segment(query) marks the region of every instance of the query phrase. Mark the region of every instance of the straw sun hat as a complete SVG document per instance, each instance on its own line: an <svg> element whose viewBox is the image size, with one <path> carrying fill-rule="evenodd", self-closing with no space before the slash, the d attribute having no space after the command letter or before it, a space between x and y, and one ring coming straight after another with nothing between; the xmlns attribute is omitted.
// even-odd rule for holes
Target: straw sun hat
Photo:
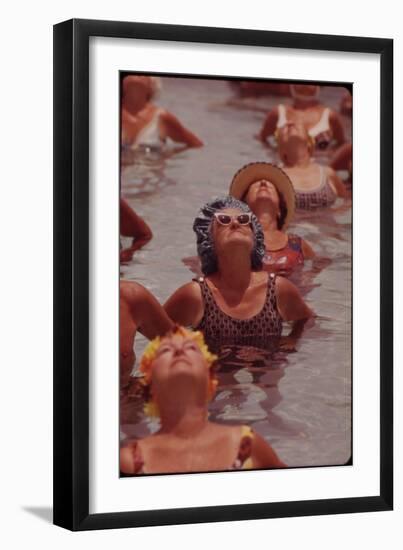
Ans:
<svg viewBox="0 0 403 550"><path fill-rule="evenodd" d="M279 167L267 162L255 162L243 166L235 175L231 183L229 193L236 199L241 200L252 183L263 179L272 183L276 188L278 192L282 194L287 206L287 215L284 222L284 228L288 225L293 217L295 209L295 193L290 179L286 173Z"/></svg>

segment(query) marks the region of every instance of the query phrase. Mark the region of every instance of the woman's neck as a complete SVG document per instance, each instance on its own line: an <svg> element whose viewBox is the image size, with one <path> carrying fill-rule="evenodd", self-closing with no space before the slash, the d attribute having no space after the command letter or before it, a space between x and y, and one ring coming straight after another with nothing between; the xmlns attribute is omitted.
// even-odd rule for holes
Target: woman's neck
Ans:
<svg viewBox="0 0 403 550"><path fill-rule="evenodd" d="M134 97L135 98L126 97L123 103L123 107L127 112L133 116L137 115L139 113L146 108L149 104L149 103L142 101L140 101Z"/></svg>
<svg viewBox="0 0 403 550"><path fill-rule="evenodd" d="M169 433L183 439L195 437L205 428L208 423L208 417L206 404L200 405L193 403L185 403L183 399L173 399L171 403L159 404L161 427L159 433Z"/></svg>
<svg viewBox="0 0 403 550"><path fill-rule="evenodd" d="M318 106L320 104L318 100L319 99L314 98L310 99L304 99L296 97L294 100L293 104L293 108L300 110L306 110L306 109Z"/></svg>
<svg viewBox="0 0 403 550"><path fill-rule="evenodd" d="M218 271L215 278L217 279L224 288L244 291L249 287L252 275L250 253L246 254L238 254L236 250L230 250L224 252L218 260Z"/></svg>
<svg viewBox="0 0 403 550"><path fill-rule="evenodd" d="M292 167L296 166L301 167L305 167L309 165L311 161L311 157L308 151L306 145L302 146L299 146L287 151L287 153L283 154L282 157L284 164L288 167Z"/></svg>
<svg viewBox="0 0 403 550"><path fill-rule="evenodd" d="M254 208L254 212L258 220L261 225L264 232L274 232L278 231L278 219L277 221L278 210L268 204L264 203L257 203Z"/></svg>

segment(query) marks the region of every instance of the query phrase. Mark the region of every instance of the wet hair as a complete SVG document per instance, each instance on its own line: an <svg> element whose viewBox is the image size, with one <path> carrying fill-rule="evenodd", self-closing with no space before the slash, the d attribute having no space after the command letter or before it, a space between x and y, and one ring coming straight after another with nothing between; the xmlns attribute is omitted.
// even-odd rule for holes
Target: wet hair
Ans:
<svg viewBox="0 0 403 550"><path fill-rule="evenodd" d="M279 198L279 214L277 217L277 229L281 230L283 228L288 212L287 204L283 194L279 191L277 187L276 186L276 191ZM249 190L249 186L248 189L245 191L240 200L247 204L246 199Z"/></svg>
<svg viewBox="0 0 403 550"><path fill-rule="evenodd" d="M197 249L198 255L201 261L201 268L204 275L209 275L218 271L218 264L212 232L214 217L215 213L226 208L236 208L243 212L251 214L251 225L254 238L254 246L251 255L251 266L253 270L260 270L262 267L262 261L265 253L264 236L260 223L247 204L236 199L231 196L216 198L202 207L194 221L193 229L197 237Z"/></svg>

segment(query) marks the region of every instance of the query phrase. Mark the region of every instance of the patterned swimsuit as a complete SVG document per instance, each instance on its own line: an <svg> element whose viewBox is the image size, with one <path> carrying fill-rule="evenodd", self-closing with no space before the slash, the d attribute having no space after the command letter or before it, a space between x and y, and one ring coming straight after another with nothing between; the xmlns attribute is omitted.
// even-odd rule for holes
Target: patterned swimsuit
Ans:
<svg viewBox="0 0 403 550"><path fill-rule="evenodd" d="M266 249L265 255L263 259L263 269L266 271L284 276L289 276L298 266L302 266L304 263L304 255L302 249L302 239L298 236L293 234L289 234L287 243L282 249L271 251Z"/></svg>
<svg viewBox="0 0 403 550"><path fill-rule="evenodd" d="M330 206L335 202L337 195L329 183L324 167L320 166L320 185L315 189L303 192L301 191L295 190L296 206L297 209L312 210L317 208Z"/></svg>
<svg viewBox="0 0 403 550"><path fill-rule="evenodd" d="M204 306L204 314L198 326L194 328L203 332L206 343L211 351L218 353L222 346L245 346L265 349L270 346L274 338L280 337L282 330L282 320L277 309L275 290L275 276L272 272L268 277L266 300L260 312L248 319L239 319L229 316L219 308L209 287L203 276L195 280L200 284Z"/></svg>

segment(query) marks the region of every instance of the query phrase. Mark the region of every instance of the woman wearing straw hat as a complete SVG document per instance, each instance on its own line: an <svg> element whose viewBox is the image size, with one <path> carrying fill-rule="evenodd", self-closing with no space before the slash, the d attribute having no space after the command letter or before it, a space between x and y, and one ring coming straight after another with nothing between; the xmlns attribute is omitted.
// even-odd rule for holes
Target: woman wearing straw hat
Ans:
<svg viewBox="0 0 403 550"><path fill-rule="evenodd" d="M216 353L224 346L245 346L269 350L281 335L283 321L293 322L293 329L287 338L285 347L295 349L295 342L300 336L305 323L313 314L302 298L297 288L287 279L262 270L262 262L265 252L263 231L256 217L246 204L229 196L216 199L204 205L195 220L193 228L197 236L197 249L204 276L182 286L170 297L164 306L170 318L178 324L189 326L202 331L209 347Z"/></svg>
<svg viewBox="0 0 403 550"><path fill-rule="evenodd" d="M214 368L217 357L209 351L200 332L193 332L181 327L175 327L171 332L150 342L141 359L140 370L143 375L142 381L148 397L144 411L150 415L159 416L161 427L158 432L142 439L125 443L120 451L120 468L123 475L131 475L252 469L273 468L282 468L286 467L268 443L247 425L222 425L208 420L208 404L214 395L217 384Z"/></svg>
<svg viewBox="0 0 403 550"><path fill-rule="evenodd" d="M254 162L244 166L235 174L230 187L230 195L246 203L255 214L263 229L266 252L263 261L263 269L283 275L288 276L298 267L304 265L304 260L314 258L315 254L310 245L303 239L295 234L287 233L286 229L293 217L295 208L295 196L292 184L288 176L281 168L266 162Z"/></svg>

